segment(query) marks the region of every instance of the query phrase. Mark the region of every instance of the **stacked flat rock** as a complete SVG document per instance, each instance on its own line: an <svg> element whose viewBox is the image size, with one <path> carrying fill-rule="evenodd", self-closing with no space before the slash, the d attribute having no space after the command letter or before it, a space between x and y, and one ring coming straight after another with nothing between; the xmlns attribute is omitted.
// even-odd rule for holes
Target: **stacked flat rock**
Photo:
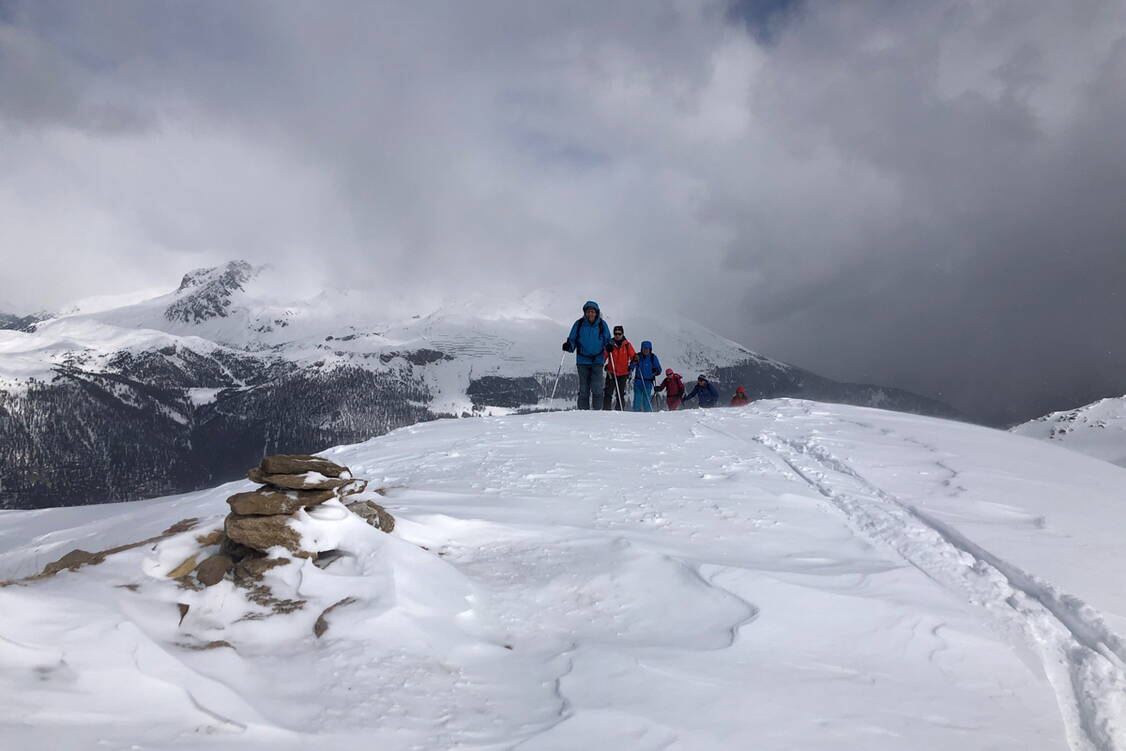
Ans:
<svg viewBox="0 0 1126 751"><path fill-rule="evenodd" d="M353 478L348 468L319 457L308 455L275 455L264 458L259 466L248 471L248 478L261 484L256 490L231 495L227 500L231 510L224 523L224 536L219 553L204 561L196 570L197 580L209 587L233 570L236 576L256 578L271 567L284 563L287 559L264 559L264 553L279 545L299 558L317 558L317 551L302 549L300 534L288 523L299 510L317 506L333 499L338 499L371 525L389 533L394 528L394 519L385 509L371 501L348 502L348 498L366 490L368 481Z"/></svg>

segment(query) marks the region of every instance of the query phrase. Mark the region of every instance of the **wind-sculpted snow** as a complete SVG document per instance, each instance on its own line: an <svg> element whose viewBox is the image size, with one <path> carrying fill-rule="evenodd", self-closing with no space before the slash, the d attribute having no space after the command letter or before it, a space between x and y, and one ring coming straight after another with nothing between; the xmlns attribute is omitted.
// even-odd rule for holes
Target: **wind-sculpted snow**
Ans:
<svg viewBox="0 0 1126 751"><path fill-rule="evenodd" d="M183 517L199 518L196 529L106 557L105 562L0 589L0 735L15 748L172 748L601 749L1057 749L1116 751L1126 748L1122 636L1126 629L1123 469L1041 443L962 424L875 410L775 400L744 409L658 414L560 413L426 423L323 454L373 481L398 523L387 536L331 506L299 522L300 530L342 551L324 570L305 560L273 570L275 591L304 602L272 613L226 581L206 590L184 591L164 576L227 511L223 499L247 483L144 503L0 513L0 579L27 577L76 546L92 551L151 537ZM314 637L318 615L328 629Z"/></svg>

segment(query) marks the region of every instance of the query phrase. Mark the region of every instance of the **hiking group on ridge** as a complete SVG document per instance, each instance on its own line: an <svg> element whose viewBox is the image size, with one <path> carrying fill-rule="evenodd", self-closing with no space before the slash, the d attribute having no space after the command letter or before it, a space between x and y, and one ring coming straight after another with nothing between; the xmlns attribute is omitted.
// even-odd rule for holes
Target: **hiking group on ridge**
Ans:
<svg viewBox="0 0 1126 751"><path fill-rule="evenodd" d="M599 304L588 300L583 307L583 316L576 320L562 346L564 353L575 353L578 382L577 407L581 410L624 410L626 397L632 380L632 411L654 412L657 393L664 392L666 409L678 410L688 401L697 399L700 407L711 408L719 403L719 392L704 374L699 375L691 391L687 393L682 377L671 368L664 369L664 378L658 385L657 380L662 374L662 366L650 340L643 341L638 351L625 336L623 325L617 325L611 330L602 317ZM751 402L743 386L739 386L731 401L731 406L742 406Z"/></svg>

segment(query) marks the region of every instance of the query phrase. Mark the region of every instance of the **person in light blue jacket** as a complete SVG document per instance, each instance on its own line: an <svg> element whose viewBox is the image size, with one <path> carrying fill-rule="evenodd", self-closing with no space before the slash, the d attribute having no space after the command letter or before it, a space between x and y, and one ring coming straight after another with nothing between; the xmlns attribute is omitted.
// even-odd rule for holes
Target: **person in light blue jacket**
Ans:
<svg viewBox="0 0 1126 751"><path fill-rule="evenodd" d="M598 304L593 301L587 301L583 307L583 316L574 323L562 348L564 352L574 352L576 356L576 366L579 383L577 406L581 410L593 409L600 410L603 404L604 381L602 372L605 360L606 351L617 347L612 337L608 326L602 318Z"/></svg>
<svg viewBox="0 0 1126 751"><path fill-rule="evenodd" d="M633 411L652 412L653 387L655 380L662 372L662 367L659 360L652 350L652 342L643 340L640 351L635 361L630 368L634 376L634 388Z"/></svg>

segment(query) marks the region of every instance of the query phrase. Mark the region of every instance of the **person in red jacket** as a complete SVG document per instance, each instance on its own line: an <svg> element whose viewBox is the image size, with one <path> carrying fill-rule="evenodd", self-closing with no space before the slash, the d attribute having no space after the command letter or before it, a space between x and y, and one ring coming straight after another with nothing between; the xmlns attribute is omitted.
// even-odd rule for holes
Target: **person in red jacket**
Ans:
<svg viewBox="0 0 1126 751"><path fill-rule="evenodd" d="M633 346L624 336L624 330L622 326L618 325L613 327L613 341L618 347L606 350L606 385L604 391L603 410L610 410L612 406L612 400L618 404L614 409L624 410L623 402L630 371L630 363L636 359L636 352Z"/></svg>
<svg viewBox="0 0 1126 751"><path fill-rule="evenodd" d="M663 381L655 387L655 392L665 391L666 395L666 405L668 410L673 411L680 408L682 400L685 390L681 376L668 367L665 372L665 377Z"/></svg>
<svg viewBox="0 0 1126 751"><path fill-rule="evenodd" d="M746 393L744 387L739 386L731 400L730 405L734 407L745 406L750 403L750 399Z"/></svg>

